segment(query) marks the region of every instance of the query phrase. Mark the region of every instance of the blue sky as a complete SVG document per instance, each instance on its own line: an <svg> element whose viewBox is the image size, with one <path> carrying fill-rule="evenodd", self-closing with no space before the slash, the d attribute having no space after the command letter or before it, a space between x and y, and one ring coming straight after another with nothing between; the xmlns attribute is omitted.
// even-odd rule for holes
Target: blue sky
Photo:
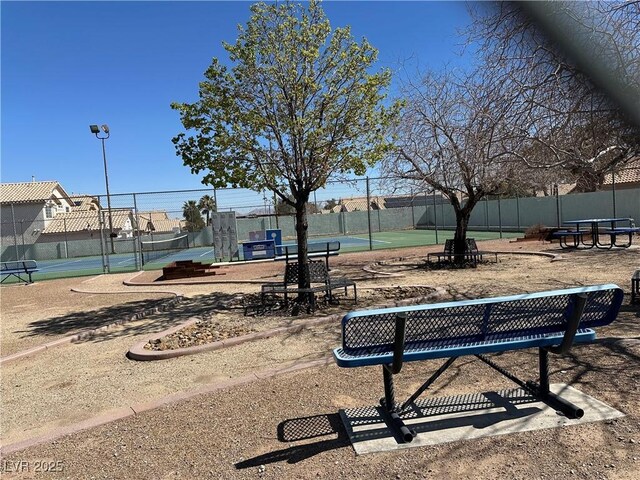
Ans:
<svg viewBox="0 0 640 480"><path fill-rule="evenodd" d="M105 192L101 144L89 131L89 124L109 124L112 137L106 141L110 193L138 192L203 188L199 176L193 175L176 155L171 138L182 130L178 114L169 107L171 101L192 102L197 100L198 84L214 56L227 64L227 57L221 43L236 41L236 24L245 24L249 17L250 2L55 2L1 1L1 182L30 181L33 175L38 180L58 180L69 193L101 194ZM469 22L465 4L460 2L335 2L322 4L333 26L351 25L353 35L358 39L364 36L379 50L379 66L397 70L404 59L436 70L447 64L464 66L469 61L458 57L463 40L456 32Z"/></svg>

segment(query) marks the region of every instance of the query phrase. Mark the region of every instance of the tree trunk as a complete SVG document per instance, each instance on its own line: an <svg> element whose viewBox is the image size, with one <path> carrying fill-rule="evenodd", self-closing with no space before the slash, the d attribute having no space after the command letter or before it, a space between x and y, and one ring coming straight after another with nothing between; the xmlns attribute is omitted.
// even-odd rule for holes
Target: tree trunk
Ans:
<svg viewBox="0 0 640 480"><path fill-rule="evenodd" d="M296 227L298 254L299 275L298 288L309 288L310 282L308 263L308 230L307 209L308 195L304 198L296 199ZM305 300L308 295L299 294L298 298L301 302Z"/></svg>
<svg viewBox="0 0 640 480"><path fill-rule="evenodd" d="M464 208L455 210L456 218L456 228L454 236L454 262L458 264L463 264L465 260L466 240L466 236L471 210Z"/></svg>

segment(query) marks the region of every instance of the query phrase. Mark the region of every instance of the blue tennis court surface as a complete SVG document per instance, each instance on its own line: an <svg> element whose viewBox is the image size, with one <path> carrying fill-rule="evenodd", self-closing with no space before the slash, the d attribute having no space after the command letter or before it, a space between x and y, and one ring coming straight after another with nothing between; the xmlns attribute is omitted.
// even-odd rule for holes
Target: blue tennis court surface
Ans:
<svg viewBox="0 0 640 480"><path fill-rule="evenodd" d="M441 231L437 242L434 231L416 230L384 232L373 233L371 243L368 234L363 234L332 236L312 236L308 238L309 243L333 241L339 241L341 245L341 252L367 251L371 246L374 250L390 248L432 245L439 243L444 243L444 239L453 238L453 231ZM35 279L53 278L69 276L90 275L103 273L103 258L99 256L63 259L53 260L38 260L39 271L33 275ZM211 263L215 262L213 246L203 246L174 251L155 259L144 265L145 270L159 269L171 262L183 260L192 260L198 262ZM108 255L109 268L111 272L120 272L135 271L140 268L133 253ZM494 238L498 238L499 234L495 232L477 232L469 231L467 235L480 240ZM505 233L503 237L516 237L517 233ZM288 245L294 245L296 240L288 240L282 243ZM242 255L242 245L238 246Z"/></svg>

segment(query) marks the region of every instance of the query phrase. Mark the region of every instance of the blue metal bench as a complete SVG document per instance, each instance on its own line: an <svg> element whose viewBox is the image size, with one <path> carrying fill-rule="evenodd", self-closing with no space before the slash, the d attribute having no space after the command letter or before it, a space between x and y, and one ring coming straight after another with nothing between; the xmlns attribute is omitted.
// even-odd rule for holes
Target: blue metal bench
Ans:
<svg viewBox="0 0 640 480"><path fill-rule="evenodd" d="M615 284L602 285L503 297L355 312L348 313L342 320L342 346L333 350L336 363L343 368L382 365L385 397L380 401L389 426L407 443L416 435L404 425L401 416L426 389L460 356L474 355L522 387L537 398L563 413L570 418L580 418L584 411L549 391L548 352L564 355L574 343L594 342L595 334L593 328L609 324L616 318L623 299L623 291ZM393 375L400 372L403 362L435 359L447 358L446 362L413 394L403 404L397 404L394 395ZM539 348L540 382L524 381L494 363L484 354L530 348Z"/></svg>
<svg viewBox="0 0 640 480"><path fill-rule="evenodd" d="M38 270L36 261L32 260L23 260L21 261L16 261L0 262L0 273L3 277L0 283L4 283L9 277L14 276L26 283L33 283L32 277L32 273L37 272ZM22 275L28 275L28 280L22 277Z"/></svg>
<svg viewBox="0 0 640 480"><path fill-rule="evenodd" d="M329 256L338 256L340 248L340 241L329 241L327 242L318 242L308 243L307 248L307 256L309 259L313 258L324 257L327 270L329 270ZM284 260L288 263L291 261L297 261L298 257L298 245L278 245L275 249L283 253L276 256L275 260Z"/></svg>

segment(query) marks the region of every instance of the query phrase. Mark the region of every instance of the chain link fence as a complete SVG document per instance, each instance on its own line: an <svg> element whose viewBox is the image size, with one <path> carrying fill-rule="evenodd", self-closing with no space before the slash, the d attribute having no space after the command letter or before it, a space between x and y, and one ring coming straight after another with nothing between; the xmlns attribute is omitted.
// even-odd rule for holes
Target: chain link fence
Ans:
<svg viewBox="0 0 640 480"><path fill-rule="evenodd" d="M200 261L214 261L211 211L232 211L236 213L238 241L249 241L251 232L280 229L284 243L295 242L295 212L268 192L256 192L244 189L205 189L136 193L111 195L111 210L102 207L108 203L105 195L73 197L74 207L54 212L41 205L23 204L2 204L1 231L1 261L28 259L38 260L41 271L51 276L106 272L132 271L162 266L160 260L150 266L146 252L185 250L183 257ZM327 238L340 240L344 251L375 249L436 244L450 238L455 227L455 214L447 199L432 191L425 191L385 178L361 178L353 180L329 182L326 187L313 193L308 206L309 241ZM472 213L469 226L472 235L479 239L512 236L534 225L557 226L570 219L618 216L640 219L640 188L620 189L611 191L543 197L486 198L478 204Z"/></svg>

